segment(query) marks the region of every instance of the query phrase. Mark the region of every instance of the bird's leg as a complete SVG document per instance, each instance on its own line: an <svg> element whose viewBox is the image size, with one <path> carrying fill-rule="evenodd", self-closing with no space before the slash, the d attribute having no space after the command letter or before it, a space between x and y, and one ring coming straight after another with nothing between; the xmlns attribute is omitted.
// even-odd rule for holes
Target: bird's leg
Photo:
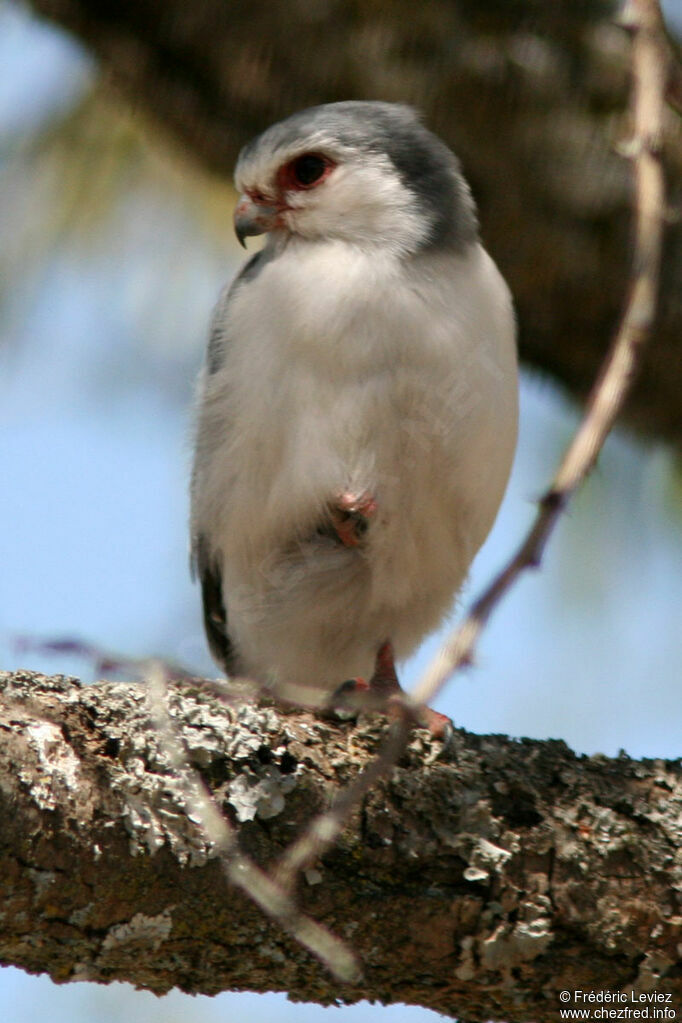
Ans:
<svg viewBox="0 0 682 1023"><path fill-rule="evenodd" d="M355 720L359 712L369 707L370 689L368 682L363 677L355 677L345 680L334 692L330 704L332 716L341 720Z"/></svg>
<svg viewBox="0 0 682 1023"><path fill-rule="evenodd" d="M348 491L342 491L336 498L330 509L334 532L342 544L347 547L355 547L359 545L368 529L370 519L376 514L377 506L375 499L366 491L358 494Z"/></svg>
<svg viewBox="0 0 682 1023"><path fill-rule="evenodd" d="M374 672L369 684L370 691L387 698L393 693L403 691L398 679L395 665L393 648L391 641L385 641L380 647L377 653ZM452 722L448 717L428 707L424 707L420 712L419 717L420 723L429 730L435 738L446 740L452 729Z"/></svg>
<svg viewBox="0 0 682 1023"><path fill-rule="evenodd" d="M347 707L349 699L357 714L357 709L386 709L387 701L392 694L404 692L397 677L392 643L386 640L380 647L377 653L373 675L369 682L361 678L349 679L336 690L335 695L341 702L346 701ZM448 717L425 706L419 713L419 723L430 730L432 737L447 741L452 729L452 722ZM335 713L345 716L350 716L343 706L335 708Z"/></svg>

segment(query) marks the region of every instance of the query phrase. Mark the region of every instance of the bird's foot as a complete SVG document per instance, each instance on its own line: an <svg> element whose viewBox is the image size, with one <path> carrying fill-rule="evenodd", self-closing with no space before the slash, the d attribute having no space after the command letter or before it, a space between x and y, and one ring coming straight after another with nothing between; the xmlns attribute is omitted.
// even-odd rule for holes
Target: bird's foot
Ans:
<svg viewBox="0 0 682 1023"><path fill-rule="evenodd" d="M335 707L335 712L338 716L349 718L363 708L386 711L389 698L394 694L403 692L397 677L392 644L387 640L380 646L376 659L374 673L369 682L361 678L349 679L340 686L334 694L339 703L339 708ZM417 718L418 723L429 730L432 736L447 743L453 731L453 724L449 717L428 707L424 707L419 710ZM391 714L396 712L389 707L386 713Z"/></svg>
<svg viewBox="0 0 682 1023"><path fill-rule="evenodd" d="M433 737L447 743L450 739L453 733L453 722L449 717L426 706L421 709L419 716L419 720L421 725L429 730Z"/></svg>
<svg viewBox="0 0 682 1023"><path fill-rule="evenodd" d="M366 491L358 494L348 491L344 491L339 494L330 508L334 532L342 544L347 547L355 547L359 545L367 532L371 518L376 514L377 508L376 500Z"/></svg>
<svg viewBox="0 0 682 1023"><path fill-rule="evenodd" d="M386 698L395 693L402 693L403 691L398 679L395 664L393 648L391 641L385 641L379 649L376 659L374 674L369 683L370 691L383 694ZM433 737L447 742L453 730L453 725L450 718L428 707L423 707L419 710L418 717L419 723L430 731Z"/></svg>
<svg viewBox="0 0 682 1023"><path fill-rule="evenodd" d="M360 677L356 677L344 681L334 692L332 699L332 715L341 720L352 720L356 718L360 710L368 706L370 694L368 681Z"/></svg>

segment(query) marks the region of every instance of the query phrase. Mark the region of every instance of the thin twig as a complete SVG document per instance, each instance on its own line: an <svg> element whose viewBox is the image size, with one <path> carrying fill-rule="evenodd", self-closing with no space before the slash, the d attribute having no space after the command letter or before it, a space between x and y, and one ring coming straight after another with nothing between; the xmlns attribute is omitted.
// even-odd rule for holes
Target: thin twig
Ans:
<svg viewBox="0 0 682 1023"><path fill-rule="evenodd" d="M653 326L658 288L662 244L665 198L663 173L659 157L663 124L664 98L670 77L669 50L658 0L628 0L620 20L632 33L632 78L633 143L631 148L635 185L634 250L628 298L617 334L588 400L587 411L549 488L541 500L534 523L515 554L473 605L467 617L455 630L410 695L419 705L429 703L457 669L471 662L478 637L495 607L525 569L538 566L551 533L571 497L590 472L630 389L641 354Z"/></svg>
<svg viewBox="0 0 682 1023"><path fill-rule="evenodd" d="M298 873L306 869L336 841L345 824L364 796L396 763L402 754L415 721L410 707L403 700L390 700L387 709L395 706L397 717L390 726L388 735L377 757L364 768L347 788L338 795L328 810L314 818L303 834L288 847L275 868L275 875L282 887L288 890L292 887Z"/></svg>
<svg viewBox="0 0 682 1023"><path fill-rule="evenodd" d="M344 943L324 927L301 912L292 899L274 880L239 850L236 831L222 814L197 771L192 767L167 707L167 678L163 666L157 662L150 662L147 669L148 692L159 741L182 788L188 815L219 857L228 880L242 890L260 909L321 961L339 981L356 982L362 977L357 959Z"/></svg>
<svg viewBox="0 0 682 1023"><path fill-rule="evenodd" d="M106 650L96 644L90 643L75 636L65 636L49 639L22 634L9 636L12 647L19 653L29 652L33 653L75 657L91 662L92 671L98 676L125 673L143 677L148 668L149 658L138 658ZM157 662L162 663L169 681L189 681L197 676L181 665L167 660Z"/></svg>
<svg viewBox="0 0 682 1023"><path fill-rule="evenodd" d="M658 33L657 45L658 58L661 66L661 71L665 78L664 93L667 102L678 114L682 114L682 51L679 41L668 31L660 9L659 0L650 5L650 0L644 0L646 6L651 7L646 13L649 27ZM636 29L638 20L642 20L638 9L642 1L624 0L618 22L627 29Z"/></svg>

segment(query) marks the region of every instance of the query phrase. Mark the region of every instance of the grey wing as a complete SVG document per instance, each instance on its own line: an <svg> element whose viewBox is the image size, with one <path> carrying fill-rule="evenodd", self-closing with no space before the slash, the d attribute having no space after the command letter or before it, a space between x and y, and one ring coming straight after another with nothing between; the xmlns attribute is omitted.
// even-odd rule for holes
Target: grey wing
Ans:
<svg viewBox="0 0 682 1023"><path fill-rule="evenodd" d="M263 249L258 252L245 263L236 277L223 291L219 299L212 319L206 355L206 370L209 376L218 371L223 363L226 338L225 332L226 314L231 299L238 286L255 278L271 257L267 249Z"/></svg>
<svg viewBox="0 0 682 1023"><path fill-rule="evenodd" d="M205 537L201 535L193 539L192 570L199 578L202 594L204 627L212 655L228 675L237 672L237 660L235 648L229 636L227 618L222 590L222 576L217 558L213 555Z"/></svg>
<svg viewBox="0 0 682 1023"><path fill-rule="evenodd" d="M191 550L191 570L193 578L198 578L201 586L205 632L212 655L228 674L235 673L237 660L234 646L229 636L227 618L222 588L222 576L219 559L213 550L208 536L193 527ZM262 266L269 258L262 250L249 259L234 280L221 294L212 319L205 363L205 373L210 377L223 366L225 347L227 341L226 324L228 307L236 287L250 280L259 273ZM194 468L192 473L191 490L193 514L201 484L200 473L196 470L202 447L210 447L201 436L201 430L195 444Z"/></svg>

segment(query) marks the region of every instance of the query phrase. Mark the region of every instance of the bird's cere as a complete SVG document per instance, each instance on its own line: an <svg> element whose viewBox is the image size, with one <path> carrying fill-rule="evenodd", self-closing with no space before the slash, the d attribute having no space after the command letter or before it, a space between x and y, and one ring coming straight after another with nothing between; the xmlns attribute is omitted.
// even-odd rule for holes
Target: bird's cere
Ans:
<svg viewBox="0 0 682 1023"><path fill-rule="evenodd" d="M263 198L254 198L247 194L243 194L240 198L235 209L234 218L235 233L241 245L245 246L245 238L251 236L257 236L272 230L278 226L278 221L281 211L276 205L270 204Z"/></svg>

